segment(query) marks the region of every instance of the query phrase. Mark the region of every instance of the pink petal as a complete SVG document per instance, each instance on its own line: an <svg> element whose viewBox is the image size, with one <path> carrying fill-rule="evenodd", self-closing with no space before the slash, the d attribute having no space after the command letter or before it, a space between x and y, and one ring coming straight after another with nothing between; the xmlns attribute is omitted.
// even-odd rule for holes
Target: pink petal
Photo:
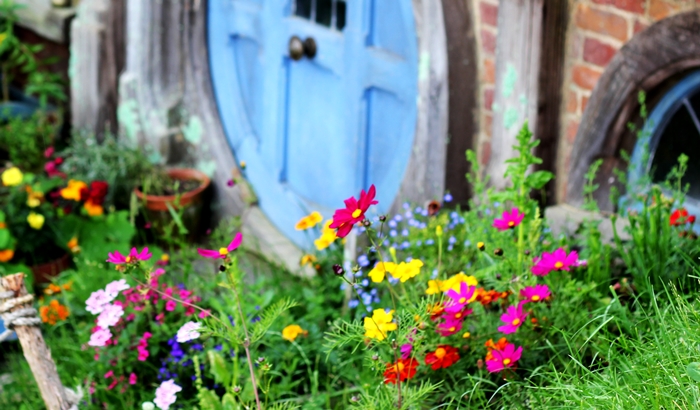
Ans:
<svg viewBox="0 0 700 410"><path fill-rule="evenodd" d="M516 362L517 361L521 358L522 350L523 350L522 346L521 346L511 354L511 358L512 362ZM510 345L513 346L515 345Z"/></svg>
<svg viewBox="0 0 700 410"><path fill-rule="evenodd" d="M505 220L501 219L494 219L493 223L493 227L494 227L502 231L507 230L510 228Z"/></svg>
<svg viewBox="0 0 700 410"><path fill-rule="evenodd" d="M198 248L197 250L199 254L203 257L207 258L211 258L215 259L220 258L224 259L224 255L220 255L219 251L214 250L210 250Z"/></svg>
<svg viewBox="0 0 700 410"><path fill-rule="evenodd" d="M346 223L338 228L336 235L340 238L344 238L345 237L351 232L352 228L352 224Z"/></svg>
<svg viewBox="0 0 700 410"><path fill-rule="evenodd" d="M227 250L230 252L238 248L240 245L242 241L242 235L239 231L236 235L230 244L228 245Z"/></svg>

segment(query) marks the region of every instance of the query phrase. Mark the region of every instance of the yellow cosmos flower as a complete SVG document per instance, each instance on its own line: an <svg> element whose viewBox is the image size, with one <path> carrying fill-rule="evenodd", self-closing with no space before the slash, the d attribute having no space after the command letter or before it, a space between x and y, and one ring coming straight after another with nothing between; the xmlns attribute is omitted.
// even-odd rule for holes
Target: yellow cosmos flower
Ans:
<svg viewBox="0 0 700 410"><path fill-rule="evenodd" d="M389 331L393 331L397 329L397 324L392 322L394 310L392 310L387 313L384 309L375 309L373 312L372 318L366 317L364 319L365 337L375 339L380 341L385 339Z"/></svg>
<svg viewBox="0 0 700 410"><path fill-rule="evenodd" d="M390 272L393 277L400 280L402 282L406 282L407 280L416 276L420 273L420 268L424 265L422 261L418 259L414 259L407 263L402 262L398 265L394 271Z"/></svg>
<svg viewBox="0 0 700 410"><path fill-rule="evenodd" d="M317 258L314 255L306 254L304 255L303 255L300 261L300 266L311 265L315 262L316 262Z"/></svg>
<svg viewBox="0 0 700 410"><path fill-rule="evenodd" d="M298 325L293 324L285 327L282 331L282 337L286 340L293 342L298 336L302 334L308 333Z"/></svg>
<svg viewBox="0 0 700 410"><path fill-rule="evenodd" d="M368 275L374 283L378 283L383 281L387 273L392 273L396 268L396 264L392 262L377 262L374 268L370 271Z"/></svg>
<svg viewBox="0 0 700 410"><path fill-rule="evenodd" d="M87 184L81 181L75 180L69 180L67 187L60 190L60 194L62 198L69 200L80 201L81 199L81 190L87 189Z"/></svg>
<svg viewBox="0 0 700 410"><path fill-rule="evenodd" d="M3 172L0 177L4 186L15 186L20 184L23 180L24 174L16 167L11 167Z"/></svg>
<svg viewBox="0 0 700 410"><path fill-rule="evenodd" d="M452 289L459 293L461 283L465 283L470 286L477 286L478 280L473 276L467 276L462 271L443 281L439 280L432 280L428 281L428 287L426 290L426 294L430 295L445 292ZM470 300L470 302L476 299L477 294L476 291Z"/></svg>
<svg viewBox="0 0 700 410"><path fill-rule="evenodd" d="M0 250L0 263L8 262L9 261L13 258L14 254L14 250L10 249L6 249L4 250Z"/></svg>
<svg viewBox="0 0 700 410"><path fill-rule="evenodd" d="M36 230L40 230L43 226L45 221L45 217L43 215L32 212L27 216L27 221L31 228L35 229Z"/></svg>
<svg viewBox="0 0 700 410"><path fill-rule="evenodd" d="M318 251L325 249L331 245L337 238L335 230L330 228L331 223L332 225L332 220L327 220L324 224L322 228L322 232L321 237L315 240L314 243Z"/></svg>
<svg viewBox="0 0 700 410"><path fill-rule="evenodd" d="M309 229L315 226L322 221L323 217L319 212L315 211L310 214L302 218L296 223L295 228L297 230L304 230Z"/></svg>

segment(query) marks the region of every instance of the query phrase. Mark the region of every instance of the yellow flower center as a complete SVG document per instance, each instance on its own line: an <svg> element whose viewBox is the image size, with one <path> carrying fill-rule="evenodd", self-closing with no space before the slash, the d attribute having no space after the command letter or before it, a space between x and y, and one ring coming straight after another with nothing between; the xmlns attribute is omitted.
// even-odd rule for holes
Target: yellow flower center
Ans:
<svg viewBox="0 0 700 410"><path fill-rule="evenodd" d="M454 332L456 328L453 326L454 327L450 327L449 330L450 332Z"/></svg>
<svg viewBox="0 0 700 410"><path fill-rule="evenodd" d="M515 225L514 221L509 221L508 224L509 227L514 227Z"/></svg>
<svg viewBox="0 0 700 410"><path fill-rule="evenodd" d="M456 313L455 316L455 318L460 318L462 315L462 313Z"/></svg>
<svg viewBox="0 0 700 410"><path fill-rule="evenodd" d="M506 358L506 359L503 360L503 365L506 366L510 364L511 363L511 359Z"/></svg>
<svg viewBox="0 0 700 410"><path fill-rule="evenodd" d="M402 362L398 362L396 368L397 366L397 371L399 372L404 371L402 370L406 367L405 366Z"/></svg>
<svg viewBox="0 0 700 410"><path fill-rule="evenodd" d="M536 295L532 296L531 300L534 301L538 301L540 300L540 296L539 295Z"/></svg>
<svg viewBox="0 0 700 410"><path fill-rule="evenodd" d="M470 332L465 332L462 337L465 338L465 339L470 337Z"/></svg>
<svg viewBox="0 0 700 410"><path fill-rule="evenodd" d="M459 303L462 304L466 303L467 299L464 297L463 297L459 299Z"/></svg>
<svg viewBox="0 0 700 410"><path fill-rule="evenodd" d="M219 249L219 254L222 255L227 255L229 252L227 248L223 248L223 247Z"/></svg>
<svg viewBox="0 0 700 410"><path fill-rule="evenodd" d="M132 259L132 257L131 256L127 256L125 259L126 263L130 263Z"/></svg>
<svg viewBox="0 0 700 410"><path fill-rule="evenodd" d="M438 348L437 348L434 354L438 359L442 359L446 355L446 351L444 348L440 347Z"/></svg>
<svg viewBox="0 0 700 410"><path fill-rule="evenodd" d="M557 261L554 266L556 269L560 269L564 266L563 262L559 261Z"/></svg>
<svg viewBox="0 0 700 410"><path fill-rule="evenodd" d="M353 218L357 218L361 215L362 211L359 209L355 209L357 210L353 211L352 216Z"/></svg>
<svg viewBox="0 0 700 410"><path fill-rule="evenodd" d="M521 320L517 318L512 321L512 325L516 326L520 324L521 322Z"/></svg>

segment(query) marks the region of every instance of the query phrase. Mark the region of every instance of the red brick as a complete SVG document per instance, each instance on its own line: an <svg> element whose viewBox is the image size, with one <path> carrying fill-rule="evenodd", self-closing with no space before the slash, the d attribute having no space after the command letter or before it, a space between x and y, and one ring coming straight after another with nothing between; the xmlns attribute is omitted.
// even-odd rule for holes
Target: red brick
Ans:
<svg viewBox="0 0 700 410"><path fill-rule="evenodd" d="M566 131L566 135L567 139L572 144L575 140L577 132L579 126L579 122L573 119L569 119L567 123Z"/></svg>
<svg viewBox="0 0 700 410"><path fill-rule="evenodd" d="M492 132L493 116L489 114L485 114L484 116L483 123L484 130L485 132L489 137L492 136Z"/></svg>
<svg viewBox="0 0 700 410"><path fill-rule="evenodd" d="M579 4L576 14L576 23L578 27L598 33L611 36L623 41L627 40L628 28L627 20L623 17L617 14L602 10L583 4Z"/></svg>
<svg viewBox="0 0 700 410"><path fill-rule="evenodd" d="M490 26L497 27L498 10L498 6L492 4L486 3L482 1L479 6L480 10L481 18L481 22L485 24Z"/></svg>
<svg viewBox="0 0 700 410"><path fill-rule="evenodd" d="M491 152L491 145L490 141L486 141L481 144L481 152L480 159L481 165L485 165L488 164L490 158Z"/></svg>
<svg viewBox="0 0 700 410"><path fill-rule="evenodd" d="M577 93L573 91L569 91L567 94L567 113L569 113L573 114L577 113L578 107L578 97Z"/></svg>
<svg viewBox="0 0 700 410"><path fill-rule="evenodd" d="M484 98L483 96L484 102L484 106L487 110L491 110L492 108L493 103L494 99L494 89L488 89L484 90Z"/></svg>
<svg viewBox="0 0 700 410"><path fill-rule="evenodd" d="M673 14L679 10L678 6L670 3L672 2L662 0L651 0L649 8L649 14L652 19L656 21L663 19Z"/></svg>
<svg viewBox="0 0 700 410"><path fill-rule="evenodd" d="M649 25L646 23L642 21L637 19L634 23L633 33L636 34L646 29Z"/></svg>
<svg viewBox="0 0 700 410"><path fill-rule="evenodd" d="M602 73L600 70L595 69L580 65L573 66L572 76L574 83L580 87L587 90L593 90L596 84Z"/></svg>
<svg viewBox="0 0 700 410"><path fill-rule="evenodd" d="M599 4L607 5L611 5L619 9L631 12L642 14L645 12L644 7L647 0L593 0L594 3Z"/></svg>
<svg viewBox="0 0 700 410"><path fill-rule="evenodd" d="M489 84L495 84L495 63L493 59L485 59L484 62L482 78L482 82Z"/></svg>
<svg viewBox="0 0 700 410"><path fill-rule="evenodd" d="M490 31L486 30L481 30L482 46L484 53L488 55L495 55L497 38L495 34Z"/></svg>
<svg viewBox="0 0 700 410"><path fill-rule="evenodd" d="M613 57L618 50L614 47L592 38L586 38L584 42L583 55L584 61L603 67L605 67Z"/></svg>

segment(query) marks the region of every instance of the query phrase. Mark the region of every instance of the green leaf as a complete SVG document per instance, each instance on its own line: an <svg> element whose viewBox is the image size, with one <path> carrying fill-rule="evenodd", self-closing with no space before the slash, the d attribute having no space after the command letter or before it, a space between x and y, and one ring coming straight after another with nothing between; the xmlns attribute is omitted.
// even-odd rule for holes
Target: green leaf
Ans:
<svg viewBox="0 0 700 410"><path fill-rule="evenodd" d="M0 229L0 250L8 249L10 243L10 239L11 237L8 229Z"/></svg>
<svg viewBox="0 0 700 410"><path fill-rule="evenodd" d="M238 408L234 398L230 393L226 393L223 397L222 400L223 410L237 410Z"/></svg>
<svg viewBox="0 0 700 410"><path fill-rule="evenodd" d="M541 189L549 181L554 178L554 174L548 171L537 171L527 176L526 181L526 185L534 189Z"/></svg>
<svg viewBox="0 0 700 410"><path fill-rule="evenodd" d="M693 362L689 364L688 365L686 369L688 374L691 379L697 382L700 382L700 363L698 362Z"/></svg>
<svg viewBox="0 0 700 410"><path fill-rule="evenodd" d="M207 352L211 367L210 373L214 376L217 383L223 385L228 385L231 379L231 375L227 368L226 363L223 357L216 350L211 350Z"/></svg>

